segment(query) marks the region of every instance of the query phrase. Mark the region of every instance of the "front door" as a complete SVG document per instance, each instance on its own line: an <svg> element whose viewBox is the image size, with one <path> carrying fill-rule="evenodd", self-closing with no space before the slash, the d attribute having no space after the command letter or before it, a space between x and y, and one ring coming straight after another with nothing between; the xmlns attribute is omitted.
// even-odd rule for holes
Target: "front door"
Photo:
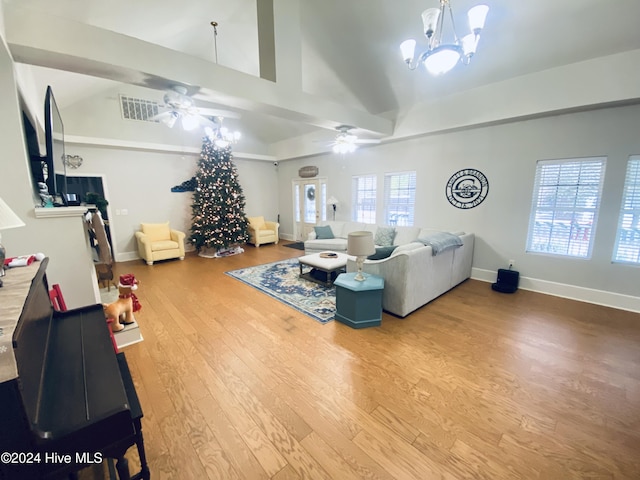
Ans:
<svg viewBox="0 0 640 480"><path fill-rule="evenodd" d="M305 180L295 180L293 183L293 196L295 227L295 240L302 241L306 240L308 235L319 222L326 220L326 179L321 179L316 178Z"/></svg>

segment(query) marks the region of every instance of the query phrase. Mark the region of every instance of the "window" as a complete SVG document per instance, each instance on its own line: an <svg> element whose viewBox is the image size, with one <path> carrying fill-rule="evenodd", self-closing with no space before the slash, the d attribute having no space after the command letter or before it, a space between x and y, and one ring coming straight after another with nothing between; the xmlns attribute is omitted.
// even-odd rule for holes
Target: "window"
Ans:
<svg viewBox="0 0 640 480"><path fill-rule="evenodd" d="M527 243L527 252L544 253L590 259L601 194L605 163L605 157L592 158L538 161L537 165Z"/></svg>
<svg viewBox="0 0 640 480"><path fill-rule="evenodd" d="M613 261L619 262L640 264L640 156L633 156L629 159L626 175L621 208L617 231L617 235Z"/></svg>
<svg viewBox="0 0 640 480"><path fill-rule="evenodd" d="M377 177L374 175L356 176L352 178L352 220L357 222L370 223L376 223L376 189Z"/></svg>
<svg viewBox="0 0 640 480"><path fill-rule="evenodd" d="M385 224L389 225L406 226L412 226L414 222L414 213L416 182L416 172L385 174Z"/></svg>

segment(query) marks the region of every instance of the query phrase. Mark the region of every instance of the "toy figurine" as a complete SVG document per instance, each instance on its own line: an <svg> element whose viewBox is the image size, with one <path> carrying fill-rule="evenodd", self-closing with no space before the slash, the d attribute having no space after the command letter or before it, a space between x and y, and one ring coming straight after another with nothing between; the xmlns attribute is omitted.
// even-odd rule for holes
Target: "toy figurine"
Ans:
<svg viewBox="0 0 640 480"><path fill-rule="evenodd" d="M133 274L126 274L120 276L118 285L119 295L118 299L114 302L110 304L103 304L103 308L107 319L113 319L110 325L113 332L121 331L126 325L134 323L135 319L133 313L139 311L141 307L136 295L132 292L138 288L138 282Z"/></svg>

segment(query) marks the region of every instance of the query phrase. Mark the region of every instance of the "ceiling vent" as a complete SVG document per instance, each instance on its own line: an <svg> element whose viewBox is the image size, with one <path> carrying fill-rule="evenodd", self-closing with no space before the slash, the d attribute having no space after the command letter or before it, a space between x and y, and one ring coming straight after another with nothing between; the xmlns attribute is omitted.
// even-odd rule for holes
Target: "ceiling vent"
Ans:
<svg viewBox="0 0 640 480"><path fill-rule="evenodd" d="M120 101L122 113L122 117L125 119L158 123L157 117L159 113L159 109L160 105L156 102L147 100L120 95Z"/></svg>

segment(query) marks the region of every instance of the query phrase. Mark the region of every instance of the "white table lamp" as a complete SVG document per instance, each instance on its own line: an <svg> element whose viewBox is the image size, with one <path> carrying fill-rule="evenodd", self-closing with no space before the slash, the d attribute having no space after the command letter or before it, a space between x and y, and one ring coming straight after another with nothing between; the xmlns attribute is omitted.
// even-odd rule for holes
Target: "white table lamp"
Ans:
<svg viewBox="0 0 640 480"><path fill-rule="evenodd" d="M0 200L0 230L20 227L26 225L22 221L4 201L1 197ZM0 277L4 275L4 263L6 256L6 251L1 242L1 234L0 236Z"/></svg>
<svg viewBox="0 0 640 480"><path fill-rule="evenodd" d="M357 231L348 234L347 254L356 257L356 263L358 271L354 278L357 281L363 281L367 278L362 273L363 264L366 257L375 253L375 247L372 232L364 231Z"/></svg>

